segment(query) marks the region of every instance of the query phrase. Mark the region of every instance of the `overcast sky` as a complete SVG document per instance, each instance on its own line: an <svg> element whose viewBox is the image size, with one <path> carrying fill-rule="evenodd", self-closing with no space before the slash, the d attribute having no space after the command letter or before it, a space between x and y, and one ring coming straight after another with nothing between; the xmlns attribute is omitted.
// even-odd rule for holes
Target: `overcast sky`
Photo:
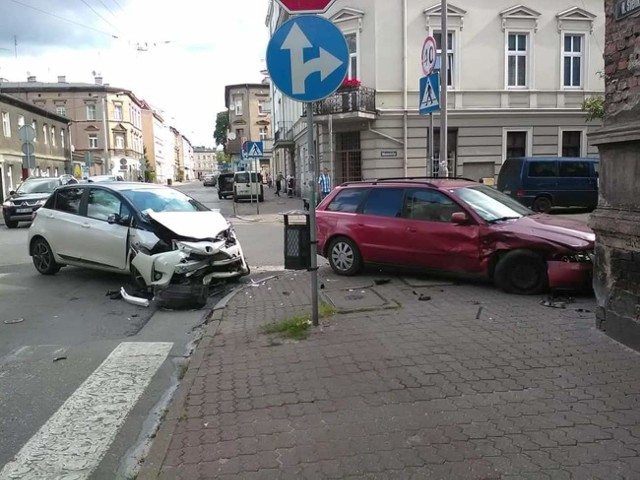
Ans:
<svg viewBox="0 0 640 480"><path fill-rule="evenodd" d="M269 0L0 0L0 76L13 81L26 81L28 74L35 75L39 81L56 81L59 75L65 75L70 82L93 82L92 72L99 72L110 85L132 90L140 97L166 112L165 119L187 136L194 145L213 145L213 132L216 113L224 109L224 87L228 84L260 81L269 34L264 24ZM17 40L17 60L15 54L14 35Z"/></svg>

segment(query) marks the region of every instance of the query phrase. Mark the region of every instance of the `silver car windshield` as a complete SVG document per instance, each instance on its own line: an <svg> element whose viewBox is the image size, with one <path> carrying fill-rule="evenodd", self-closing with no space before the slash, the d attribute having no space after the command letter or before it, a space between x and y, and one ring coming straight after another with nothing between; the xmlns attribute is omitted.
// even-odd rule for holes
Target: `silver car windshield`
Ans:
<svg viewBox="0 0 640 480"><path fill-rule="evenodd" d="M453 194L463 201L477 213L482 218L487 222L491 222L508 218L518 218L533 214L533 212L510 197L488 186L478 185L478 186L459 188L451 190Z"/></svg>
<svg viewBox="0 0 640 480"><path fill-rule="evenodd" d="M143 212L147 210L152 210L156 212L183 212L208 211L209 209L190 197L178 191L167 188L145 188L145 189L122 191L123 195L129 199L137 209Z"/></svg>

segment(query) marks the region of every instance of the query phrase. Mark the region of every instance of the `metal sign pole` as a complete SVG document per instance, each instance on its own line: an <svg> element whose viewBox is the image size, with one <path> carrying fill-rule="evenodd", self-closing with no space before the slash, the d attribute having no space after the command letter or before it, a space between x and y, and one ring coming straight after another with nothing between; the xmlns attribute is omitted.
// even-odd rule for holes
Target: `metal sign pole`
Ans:
<svg viewBox="0 0 640 480"><path fill-rule="evenodd" d="M430 113L430 119L429 136L428 145L429 143L428 157L429 165L427 171L428 176L433 176L434 146L434 117L433 113Z"/></svg>
<svg viewBox="0 0 640 480"><path fill-rule="evenodd" d="M307 141L308 147L309 163L312 169L312 179L310 183L311 190L310 195L310 252L311 256L310 263L310 268L312 279L311 285L312 291L312 321L314 326L319 326L319 320L318 277L317 254L316 215L316 181L317 175L315 157L313 124L314 126L313 109L313 102L306 102L307 116Z"/></svg>
<svg viewBox="0 0 640 480"><path fill-rule="evenodd" d="M255 160L256 174L256 180L257 188L256 195L257 203L256 201L257 215L261 214L260 213L259 205L260 203L260 191L262 184L260 180L258 172L259 168L259 160L256 156Z"/></svg>
<svg viewBox="0 0 640 480"><path fill-rule="evenodd" d="M449 177L448 166L448 122L447 113L448 105L447 101L448 75L449 68L448 63L448 9L447 0L442 0L441 5L441 69L440 82L441 86L440 101L440 117L441 121L440 134L440 155L439 153L440 170L444 167L444 176Z"/></svg>

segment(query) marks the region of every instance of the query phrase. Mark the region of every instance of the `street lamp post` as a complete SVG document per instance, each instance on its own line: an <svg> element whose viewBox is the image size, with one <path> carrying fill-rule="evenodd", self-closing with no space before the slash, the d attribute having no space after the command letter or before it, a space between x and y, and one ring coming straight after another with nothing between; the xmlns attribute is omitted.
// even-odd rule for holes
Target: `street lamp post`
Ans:
<svg viewBox="0 0 640 480"><path fill-rule="evenodd" d="M106 175L111 173L111 164L109 156L109 138L108 127L107 104L107 100L106 102L107 93L105 89L105 94L102 98L102 116L104 135L104 148L103 153L104 157L105 171Z"/></svg>

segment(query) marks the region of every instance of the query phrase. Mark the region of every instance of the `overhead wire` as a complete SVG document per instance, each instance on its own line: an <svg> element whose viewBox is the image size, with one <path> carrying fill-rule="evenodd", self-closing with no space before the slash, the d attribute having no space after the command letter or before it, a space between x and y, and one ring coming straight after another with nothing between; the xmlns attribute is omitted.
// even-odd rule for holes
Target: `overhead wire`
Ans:
<svg viewBox="0 0 640 480"><path fill-rule="evenodd" d="M119 28L114 25L101 14L92 6L85 0L81 0L82 4L83 3L90 9L101 19L107 24L111 27L115 29L117 31L119 31Z"/></svg>
<svg viewBox="0 0 640 480"><path fill-rule="evenodd" d="M107 11L117 20L118 18L116 14L109 7L103 0L98 0L100 3L105 9Z"/></svg>
<svg viewBox="0 0 640 480"><path fill-rule="evenodd" d="M41 13L77 26L105 35L107 35L113 38L119 39L120 37L111 33L92 27L87 25L58 15L28 4L23 2L19 0L9 0L14 3L33 10L37 11Z"/></svg>

